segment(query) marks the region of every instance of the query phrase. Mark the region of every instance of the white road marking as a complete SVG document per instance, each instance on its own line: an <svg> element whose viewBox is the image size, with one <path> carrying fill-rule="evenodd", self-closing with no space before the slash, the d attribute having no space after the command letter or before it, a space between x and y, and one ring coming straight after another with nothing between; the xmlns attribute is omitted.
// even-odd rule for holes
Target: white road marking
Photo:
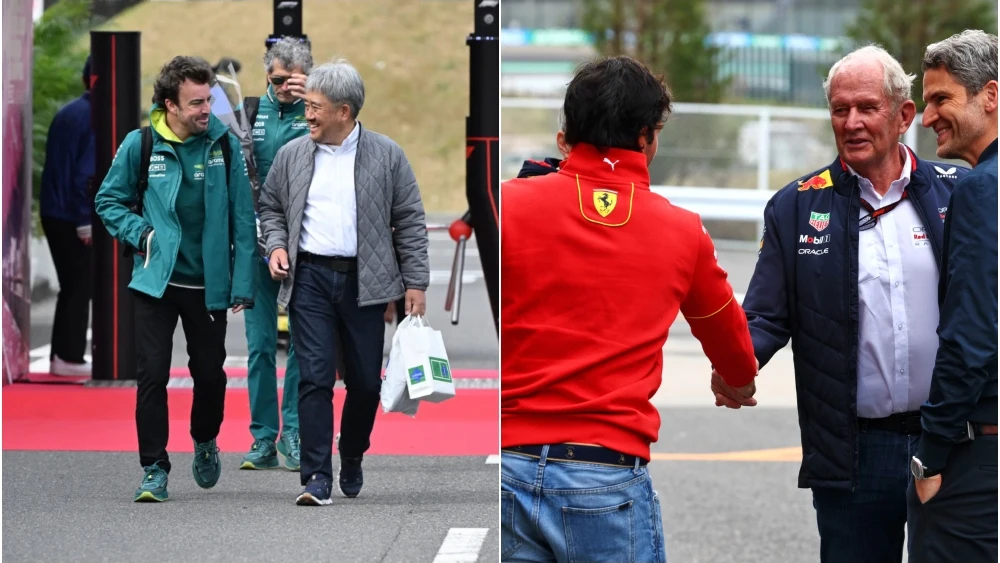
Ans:
<svg viewBox="0 0 1000 563"><path fill-rule="evenodd" d="M443 542L433 562L438 563L475 563L478 559L479 554L489 529L485 528L451 528Z"/></svg>
<svg viewBox="0 0 1000 563"><path fill-rule="evenodd" d="M489 455L485 463L488 464L499 464L500 462L500 456L498 455Z"/></svg>

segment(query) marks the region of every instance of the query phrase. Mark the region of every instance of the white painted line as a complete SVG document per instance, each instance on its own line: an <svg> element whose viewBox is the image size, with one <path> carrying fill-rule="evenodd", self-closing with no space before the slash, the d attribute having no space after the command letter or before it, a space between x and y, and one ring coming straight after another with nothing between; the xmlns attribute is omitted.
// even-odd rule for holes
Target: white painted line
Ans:
<svg viewBox="0 0 1000 563"><path fill-rule="evenodd" d="M499 464L500 462L500 456L498 455L489 455L485 463L488 464Z"/></svg>
<svg viewBox="0 0 1000 563"><path fill-rule="evenodd" d="M432 563L475 563L478 559L479 554L489 529L485 528L451 528L443 542L435 558Z"/></svg>

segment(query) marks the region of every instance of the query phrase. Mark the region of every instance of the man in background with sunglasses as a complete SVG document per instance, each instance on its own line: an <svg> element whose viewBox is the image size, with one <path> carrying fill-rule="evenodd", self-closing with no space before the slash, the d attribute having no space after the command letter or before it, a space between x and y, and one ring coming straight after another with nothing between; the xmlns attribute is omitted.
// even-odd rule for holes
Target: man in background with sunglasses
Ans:
<svg viewBox="0 0 1000 563"><path fill-rule="evenodd" d="M278 401L276 355L277 347L278 293L281 283L272 279L264 251L259 219L257 229L260 254L256 279L256 307L245 314L245 324L249 355L248 370L248 385L251 420L250 431L254 440L250 449L241 462L241 469L270 469L279 467L279 453L283 456L285 469L298 471L300 466L298 407L299 368L293 344L289 341L280 412ZM286 37L274 43L263 58L269 84L265 96L244 99L243 110L252 128L253 154L256 170L253 188L255 210L259 208L259 195L278 150L287 143L309 133L303 99L306 79L314 64L309 45L295 38Z"/></svg>
<svg viewBox="0 0 1000 563"><path fill-rule="evenodd" d="M927 399L937 345L938 306L937 289L943 244L944 220L952 188L969 170L946 164L923 161L898 140L915 118L916 108L910 97L913 78L883 49L868 45L834 63L824 84L839 157L827 166L790 183L775 194L764 208L765 225L757 265L744 302L756 356L763 369L774 354L792 340L799 420L803 453L798 486L812 489L820 537L822 563L897 563L902 560L910 460L920 440L920 405ZM717 404L737 408L743 399L712 374Z"/></svg>

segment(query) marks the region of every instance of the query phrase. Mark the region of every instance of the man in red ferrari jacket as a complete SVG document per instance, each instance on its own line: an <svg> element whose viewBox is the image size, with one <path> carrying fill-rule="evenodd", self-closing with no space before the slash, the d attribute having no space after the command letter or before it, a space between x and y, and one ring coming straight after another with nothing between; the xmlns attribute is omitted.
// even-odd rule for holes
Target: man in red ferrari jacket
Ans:
<svg viewBox="0 0 1000 563"><path fill-rule="evenodd" d="M503 292L501 298L502 560L537 561L666 561L660 505L647 471L651 443L657 441L660 418L650 399L660 386L663 371L662 348L677 313L683 313L723 381L749 398L757 371L746 318L716 258L714 246L697 215L674 206L650 191L648 166L656 152L658 135L671 109L668 88L636 60L618 56L587 64L578 71L565 94L563 135L570 152L555 172L507 181L501 187Z"/></svg>

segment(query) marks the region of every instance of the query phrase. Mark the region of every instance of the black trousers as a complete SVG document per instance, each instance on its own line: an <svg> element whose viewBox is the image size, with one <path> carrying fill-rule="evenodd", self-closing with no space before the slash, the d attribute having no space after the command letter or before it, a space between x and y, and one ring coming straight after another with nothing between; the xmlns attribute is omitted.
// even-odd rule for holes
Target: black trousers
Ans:
<svg viewBox="0 0 1000 563"><path fill-rule="evenodd" d="M89 324L90 304L92 292L92 247L84 244L77 235L75 224L61 220L43 217L41 221L57 274L60 289L57 299L51 341L50 361L55 355L66 362L83 363L87 345L86 332Z"/></svg>
<svg viewBox="0 0 1000 563"><path fill-rule="evenodd" d="M911 482L907 493L908 519L909 559L910 563L963 563L996 562L998 558L998 497L997 468L998 444L996 435L976 437L974 441L954 446L942 475L942 483L939 492L926 503L921 503Z"/></svg>
<svg viewBox="0 0 1000 563"><path fill-rule="evenodd" d="M197 442L207 442L217 437L222 424L227 381L224 366L226 355L225 343L227 323L227 310L209 312L206 307L204 290L168 286L162 298L156 298L134 291L137 370L136 422L141 465L145 467L157 462L169 473L170 463L166 449L169 435L167 387L171 365L173 337L179 317L187 342L188 364L194 385L193 401L190 417L190 435Z"/></svg>
<svg viewBox="0 0 1000 563"><path fill-rule="evenodd" d="M344 379L347 393L342 414L341 435L338 447L342 456L355 457L363 455L370 448L370 438L379 405L381 385L381 366L385 330L384 305L358 307L358 280L356 272L341 273L320 265L303 262L296 266L295 285L289 308L292 335L300 368L299 407L301 450L301 482L304 486L314 473L333 480L332 459L334 417L332 400L337 356L342 356L345 367Z"/></svg>

